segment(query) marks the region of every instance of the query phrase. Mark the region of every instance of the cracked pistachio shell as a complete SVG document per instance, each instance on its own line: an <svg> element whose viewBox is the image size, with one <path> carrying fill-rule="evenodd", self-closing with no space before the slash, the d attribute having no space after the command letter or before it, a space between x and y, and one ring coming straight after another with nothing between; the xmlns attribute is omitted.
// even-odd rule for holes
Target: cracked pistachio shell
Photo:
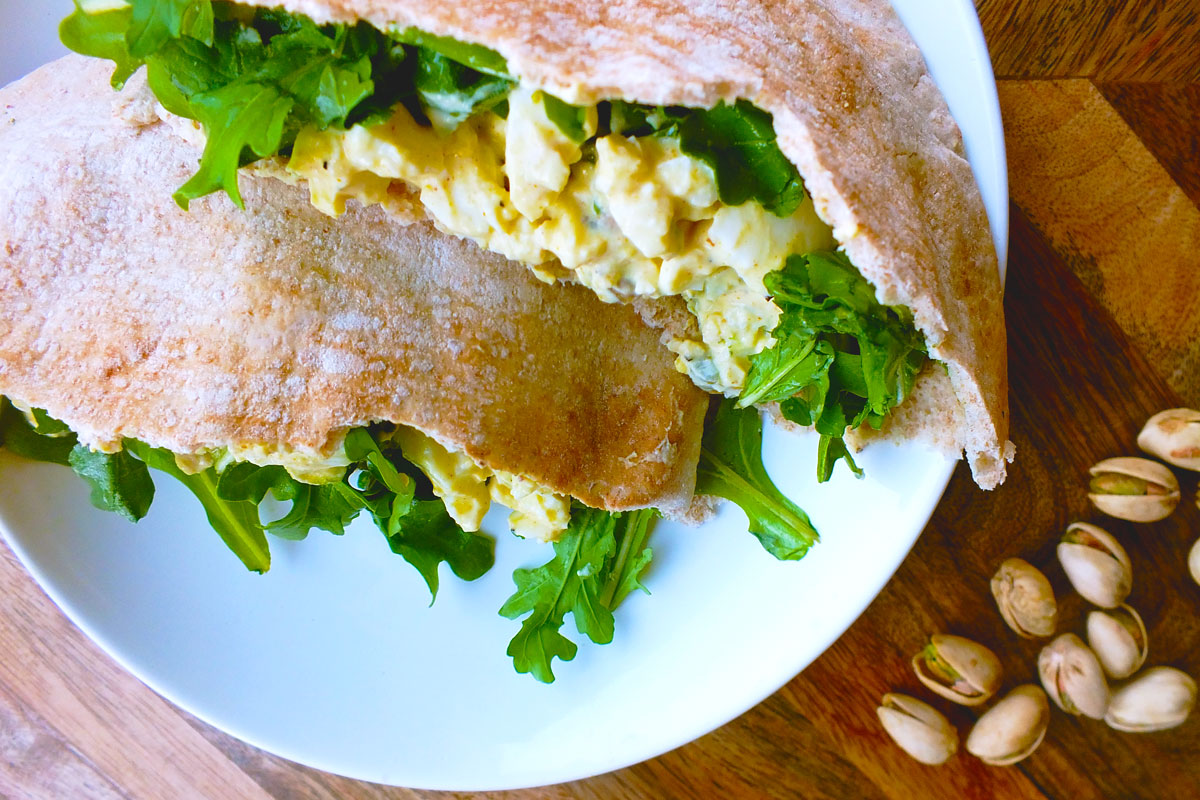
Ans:
<svg viewBox="0 0 1200 800"><path fill-rule="evenodd" d="M980 717L969 734L965 746L968 751L986 763L1001 766L1015 764L1030 755L1040 744L1044 738L1050 716L1049 705L1045 694L1042 689L1032 684L1026 684L1016 688Z"/></svg>
<svg viewBox="0 0 1200 800"><path fill-rule="evenodd" d="M1086 623L1088 643L1108 675L1115 679L1127 678L1139 669L1145 662L1148 652L1148 638L1144 624L1139 614L1130 606L1122 604L1115 609L1107 611L1095 610L1089 613Z"/></svg>
<svg viewBox="0 0 1200 800"><path fill-rule="evenodd" d="M1191 548L1188 560L1189 568L1191 575L1197 584L1200 584L1200 539L1198 539Z"/></svg>
<svg viewBox="0 0 1200 800"><path fill-rule="evenodd" d="M891 693L885 694L876 712L885 730L898 746L919 762L931 765L943 764L957 752L959 740L957 731L941 713L924 702L902 694Z"/></svg>
<svg viewBox="0 0 1200 800"><path fill-rule="evenodd" d="M1108 725L1117 730L1129 732L1146 732L1164 730L1180 725L1186 720L1195 705L1197 690L1196 682L1186 673L1171 667L1159 666L1146 670L1113 692L1108 710L1104 718Z"/></svg>
<svg viewBox="0 0 1200 800"><path fill-rule="evenodd" d="M919 680L933 692L956 703L969 706L979 705L991 698L1000 687L1002 676L1002 668L996 655L987 647L964 637L938 634L931 637L929 644L913 658L912 665Z"/></svg>
<svg viewBox="0 0 1200 800"><path fill-rule="evenodd" d="M1057 618L1057 607L1052 588L1048 580L1041 571L1022 559L1010 557L1001 564L991 581L991 589L1001 615L1012 630L1024 638L1042 638L1052 636L1055 630Z"/></svg>
<svg viewBox="0 0 1200 800"><path fill-rule="evenodd" d="M1070 524L1057 548L1057 555L1072 585L1078 593L1092 604L1105 608L1115 608L1129 596L1132 584L1132 570L1130 560L1125 550L1113 536L1103 529L1087 523L1077 522Z"/></svg>
<svg viewBox="0 0 1200 800"><path fill-rule="evenodd" d="M1098 658L1079 637L1072 633L1064 633L1056 638L1040 652L1038 659L1038 672L1047 695L1064 711L1073 715L1081 715L1096 719L1103 718L1109 702L1109 690L1102 666Z"/></svg>
<svg viewBox="0 0 1200 800"><path fill-rule="evenodd" d="M1195 471L1200 471L1200 411L1184 408L1161 411L1149 419L1137 437L1137 445L1144 451L1176 466Z"/></svg>
<svg viewBox="0 0 1200 800"><path fill-rule="evenodd" d="M1091 475L1089 499L1097 509L1113 517L1136 522L1148 522L1160 520L1169 515L1179 503L1180 496L1178 483L1171 470L1157 462L1137 457L1120 457L1103 460L1089 469Z"/></svg>

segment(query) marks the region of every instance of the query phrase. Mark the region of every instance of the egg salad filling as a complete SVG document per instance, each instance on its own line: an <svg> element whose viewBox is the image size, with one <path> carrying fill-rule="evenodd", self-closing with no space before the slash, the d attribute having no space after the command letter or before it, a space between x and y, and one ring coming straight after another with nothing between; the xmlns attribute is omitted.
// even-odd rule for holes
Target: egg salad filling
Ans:
<svg viewBox="0 0 1200 800"><path fill-rule="evenodd" d="M473 532L479 529L493 499L510 509L509 524L513 533L521 537L547 541L557 540L570 522L570 497L553 493L520 476L481 465L462 452L451 449L413 428L399 427L393 435L405 458L417 466L430 480L434 493L444 502L447 512L464 531Z"/></svg>
<svg viewBox="0 0 1200 800"><path fill-rule="evenodd" d="M787 216L777 216L755 201L732 205L722 202L712 167L681 149L678 139L667 136L628 136L616 132L596 137L598 108L586 107L581 112L582 144L551 119L550 96L520 85L508 92L506 117L490 112L473 115L449 131L419 122L404 104L396 104L387 120L343 129L307 127L298 133L286 170L307 182L314 206L333 216L344 213L347 200L392 206L400 197L419 203L442 231L474 240L483 247L530 266L543 281L568 278L588 287L608 303L644 297L682 296L699 324L699 338L676 338L667 344L677 356L677 367L705 389L733 396L742 391L751 357L771 346L780 311L768 296L763 279L792 254L832 248L832 230L819 219L809 197Z"/></svg>

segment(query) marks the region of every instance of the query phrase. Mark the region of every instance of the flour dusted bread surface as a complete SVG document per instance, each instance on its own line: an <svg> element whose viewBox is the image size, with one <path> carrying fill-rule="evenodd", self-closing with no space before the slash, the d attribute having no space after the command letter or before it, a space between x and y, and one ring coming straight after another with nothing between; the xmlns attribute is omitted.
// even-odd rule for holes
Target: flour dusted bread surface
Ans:
<svg viewBox="0 0 1200 800"><path fill-rule="evenodd" d="M653 505L681 513L691 500L707 397L673 368L671 355L631 307L603 304L584 288L541 285L526 269L420 224L400 227L377 209L353 209L336 222L311 207L303 188L242 176L245 213L220 194L193 201L190 213L175 207L170 194L193 172L199 154L135 101L118 100L107 84L110 64L70 55L0 92L0 393L64 419L90 444L111 445L128 436L185 453L231 444L274 443L328 455L351 428L381 419L414 426L494 467L524 475L549 488L610 510ZM111 113L124 101L123 120Z"/></svg>
<svg viewBox="0 0 1200 800"><path fill-rule="evenodd" d="M380 27L411 27L488 46L504 55L513 73L574 103L612 98L651 103L712 106L720 100L747 99L773 114L781 149L798 167L821 215L883 303L910 307L936 358L945 363L959 409L948 409L940 422L924 416L912 434L956 439L981 487L991 488L1003 480L1008 459L1006 347L998 269L983 204L964 154L960 134L913 41L886 0L618 0L602 3L550 0L282 0L283 7L323 21L364 19Z"/></svg>

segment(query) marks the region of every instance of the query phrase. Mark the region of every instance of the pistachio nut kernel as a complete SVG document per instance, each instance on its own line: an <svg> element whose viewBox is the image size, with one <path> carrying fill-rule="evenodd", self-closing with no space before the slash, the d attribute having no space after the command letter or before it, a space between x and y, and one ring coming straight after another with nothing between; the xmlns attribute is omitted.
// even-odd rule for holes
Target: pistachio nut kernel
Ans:
<svg viewBox="0 0 1200 800"><path fill-rule="evenodd" d="M1096 719L1103 718L1109 702L1109 690L1102 666L1095 654L1074 633L1063 633L1040 651L1038 659L1038 672L1047 695L1064 711L1073 715L1081 715Z"/></svg>
<svg viewBox="0 0 1200 800"><path fill-rule="evenodd" d="M1057 555L1071 584L1080 595L1093 604L1105 608L1114 608L1124 602L1132 588L1132 567L1127 552L1112 535L1097 526L1081 522L1075 522L1068 526L1057 548Z"/></svg>
<svg viewBox="0 0 1200 800"><path fill-rule="evenodd" d="M912 660L913 669L918 679L933 692L956 703L969 706L979 705L991 698L1000 687L1002 676L1002 668L996 655L987 647L964 637L938 634L931 637L930 641Z"/></svg>
<svg viewBox="0 0 1200 800"><path fill-rule="evenodd" d="M1111 516L1135 522L1148 522L1160 520L1169 515L1178 504L1180 496L1178 482L1169 469L1161 464L1147 459L1132 457L1119 457L1103 460L1089 469L1091 476L1089 499L1097 509Z"/></svg>
<svg viewBox="0 0 1200 800"><path fill-rule="evenodd" d="M1044 738L1050 715L1046 694L1037 685L1025 684L1014 689L978 719L968 736L965 745L968 752L989 764L1001 766L1015 764L1033 753Z"/></svg>
<svg viewBox="0 0 1200 800"><path fill-rule="evenodd" d="M1057 606L1052 587L1044 574L1032 565L1020 558L1010 558L1002 562L991 581L991 589L1001 615L1012 630L1024 638L1044 638L1054 635L1057 619Z"/></svg>
<svg viewBox="0 0 1200 800"><path fill-rule="evenodd" d="M1169 729L1182 724L1190 714L1196 702L1197 684L1188 674L1171 667L1160 666L1148 669L1117 689L1112 695L1107 713L1104 718L1108 725L1117 730L1129 732L1148 732Z"/></svg>
<svg viewBox="0 0 1200 800"><path fill-rule="evenodd" d="M930 765L941 765L957 752L959 740L957 731L943 715L931 706L917 699L897 693L888 693L883 696L877 714L884 729L900 748L919 762Z"/></svg>
<svg viewBox="0 0 1200 800"><path fill-rule="evenodd" d="M1125 679L1142 667L1148 654L1148 638L1144 624L1139 614L1130 606L1123 604L1112 610L1095 610L1089 613L1086 624L1088 642L1108 676L1114 679Z"/></svg>
<svg viewBox="0 0 1200 800"><path fill-rule="evenodd" d="M1200 538L1193 545L1189 553L1188 564L1191 575L1196 583L1200 585Z"/></svg>
<svg viewBox="0 0 1200 800"><path fill-rule="evenodd" d="M1186 408L1177 408L1159 412L1149 419L1137 437L1137 445L1144 451L1172 465L1195 471L1200 471L1200 411Z"/></svg>

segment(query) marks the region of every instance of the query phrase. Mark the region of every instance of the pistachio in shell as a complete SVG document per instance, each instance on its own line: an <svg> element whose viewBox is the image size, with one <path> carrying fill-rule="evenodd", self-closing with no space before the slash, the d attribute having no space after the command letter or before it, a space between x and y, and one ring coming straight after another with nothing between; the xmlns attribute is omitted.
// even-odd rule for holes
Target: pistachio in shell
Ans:
<svg viewBox="0 0 1200 800"><path fill-rule="evenodd" d="M1081 715L1096 719L1103 718L1109 702L1109 690L1100 661L1088 646L1074 633L1064 633L1057 637L1040 652L1038 659L1038 672L1047 695L1064 711L1073 715Z"/></svg>
<svg viewBox="0 0 1200 800"><path fill-rule="evenodd" d="M968 752L989 764L1001 766L1015 764L1033 753L1044 739L1050 716L1049 704L1045 692L1035 684L1025 684L1014 689L978 719L968 736L965 745Z"/></svg>
<svg viewBox="0 0 1200 800"><path fill-rule="evenodd" d="M1178 482L1171 470L1158 462L1136 457L1118 457L1103 460L1090 468L1089 499L1097 509L1113 517L1136 522L1148 522L1160 520L1172 513L1178 504L1180 497Z"/></svg>
<svg viewBox="0 0 1200 800"><path fill-rule="evenodd" d="M1044 638L1054 635L1057 619L1057 606L1051 585L1043 573L1032 565L1020 558L1010 558L1002 562L991 581L991 589L1001 615L1012 630L1024 638Z"/></svg>
<svg viewBox="0 0 1200 800"><path fill-rule="evenodd" d="M1089 613L1086 624L1088 642L1108 676L1114 679L1124 679L1136 672L1144 663L1148 654L1148 638L1145 626L1139 614L1130 606L1123 604L1112 610L1094 610Z"/></svg>
<svg viewBox="0 0 1200 800"><path fill-rule="evenodd" d="M1175 466L1194 471L1200 471L1200 411L1186 408L1174 408L1157 413L1149 419L1137 437L1137 444L1142 450Z"/></svg>
<svg viewBox="0 0 1200 800"><path fill-rule="evenodd" d="M1197 692L1196 682L1187 674L1173 667L1159 666L1146 670L1116 690L1112 695L1108 710L1104 718L1108 725L1117 730L1129 732L1149 732L1169 729L1182 724L1190 714L1195 705Z"/></svg>
<svg viewBox="0 0 1200 800"><path fill-rule="evenodd" d="M1189 553L1188 564L1191 575L1196 583L1200 585L1200 538L1193 545Z"/></svg>
<svg viewBox="0 0 1200 800"><path fill-rule="evenodd" d="M979 705L990 699L1000 687L1003 669L996 655L986 646L960 636L936 634L922 650L913 657L912 664L917 678L933 692L956 703L969 706Z"/></svg>
<svg viewBox="0 0 1200 800"><path fill-rule="evenodd" d="M1081 522L1076 522L1069 525L1057 548L1057 555L1072 585L1079 594L1093 604L1105 608L1114 608L1122 603L1129 595L1132 584L1132 567L1127 552L1111 534L1097 526Z"/></svg>
<svg viewBox="0 0 1200 800"><path fill-rule="evenodd" d="M931 706L917 699L899 693L887 693L883 697L876 714L885 730L898 746L919 762L930 765L941 765L957 752L959 740L957 731L942 714Z"/></svg>

